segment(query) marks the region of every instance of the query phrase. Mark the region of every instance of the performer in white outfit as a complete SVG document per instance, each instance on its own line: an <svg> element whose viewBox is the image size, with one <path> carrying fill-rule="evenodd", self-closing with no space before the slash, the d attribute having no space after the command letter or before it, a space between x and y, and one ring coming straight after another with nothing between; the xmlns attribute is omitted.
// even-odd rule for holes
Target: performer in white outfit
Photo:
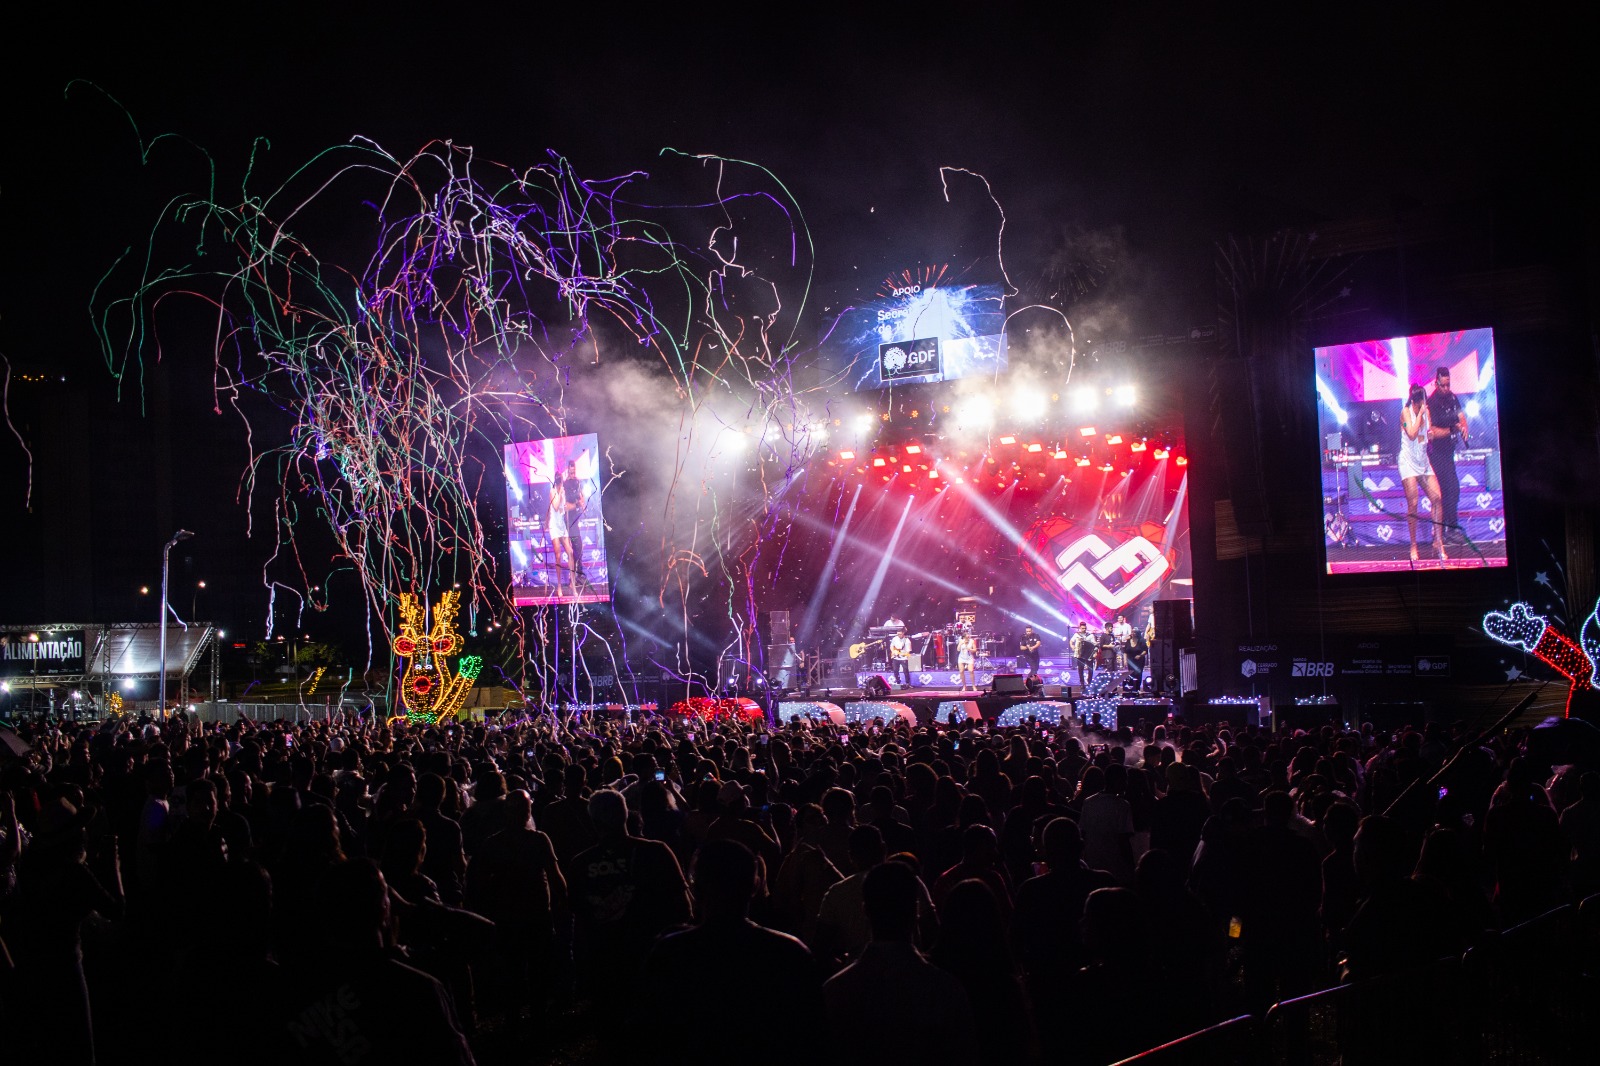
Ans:
<svg viewBox="0 0 1600 1066"><path fill-rule="evenodd" d="M565 492L562 483L559 479L552 482L547 530L555 555L555 584L557 595L561 594L561 574L564 565L571 585L571 594L575 599L579 595L576 580L576 573L568 523Z"/></svg>
<svg viewBox="0 0 1600 1066"><path fill-rule="evenodd" d="M963 688L975 685L975 664L977 645L975 638L968 632L963 632L957 640L958 666L961 677Z"/></svg>
<svg viewBox="0 0 1600 1066"><path fill-rule="evenodd" d="M1410 560L1414 563L1419 560L1417 541L1419 486L1425 491L1430 502L1429 523L1432 527L1434 547L1439 559L1447 560L1443 539L1443 527L1437 520L1441 514L1441 493L1437 479L1432 469L1427 449L1431 425L1425 390L1421 385L1412 385L1408 401L1402 409L1402 433L1398 457L1398 467L1405 493L1410 544Z"/></svg>

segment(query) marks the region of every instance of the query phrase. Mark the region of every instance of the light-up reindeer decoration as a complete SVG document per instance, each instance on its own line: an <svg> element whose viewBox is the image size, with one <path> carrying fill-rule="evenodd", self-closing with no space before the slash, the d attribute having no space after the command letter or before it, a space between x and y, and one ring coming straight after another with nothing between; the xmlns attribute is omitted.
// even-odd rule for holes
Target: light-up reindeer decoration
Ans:
<svg viewBox="0 0 1600 1066"><path fill-rule="evenodd" d="M408 719L431 724L456 716L464 704L468 692L481 672L482 658L478 656L460 656L454 678L447 673L446 656L459 655L464 644L455 626L460 594L453 590L444 593L433 609L431 628L427 628L425 605L410 593L401 594L399 604L399 634L393 641L393 651L407 663L401 680L400 697Z"/></svg>

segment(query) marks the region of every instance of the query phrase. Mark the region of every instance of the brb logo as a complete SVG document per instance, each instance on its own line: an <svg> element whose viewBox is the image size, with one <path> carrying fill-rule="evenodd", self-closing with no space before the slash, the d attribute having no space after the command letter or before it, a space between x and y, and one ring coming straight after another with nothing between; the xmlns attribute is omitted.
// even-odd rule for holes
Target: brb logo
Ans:
<svg viewBox="0 0 1600 1066"><path fill-rule="evenodd" d="M1291 677L1328 678L1334 677L1334 663L1326 661L1322 662L1296 659L1292 661Z"/></svg>
<svg viewBox="0 0 1600 1066"><path fill-rule="evenodd" d="M935 337L888 343L879 346L881 377L885 381L916 376L935 375L940 373L939 340Z"/></svg>
<svg viewBox="0 0 1600 1066"><path fill-rule="evenodd" d="M1063 605L1080 612L1087 600L1113 613L1158 590L1162 582L1173 577L1179 562L1176 551L1165 545L1167 530L1162 522L1146 522L1133 526L1092 530L1056 515L1037 521L1028 531L1022 551L1022 566ZM1184 538L1186 526L1175 531L1179 542Z"/></svg>

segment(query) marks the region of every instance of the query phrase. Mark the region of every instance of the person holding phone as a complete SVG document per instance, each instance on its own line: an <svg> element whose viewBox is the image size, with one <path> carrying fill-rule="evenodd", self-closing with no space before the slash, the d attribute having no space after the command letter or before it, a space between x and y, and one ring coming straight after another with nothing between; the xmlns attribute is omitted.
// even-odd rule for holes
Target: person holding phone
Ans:
<svg viewBox="0 0 1600 1066"><path fill-rule="evenodd" d="M1430 502L1429 523L1432 527L1434 549L1440 561L1448 558L1444 544L1440 485L1431 465L1430 447L1432 423L1425 390L1421 385L1412 385L1401 415L1402 434L1398 456L1398 467L1405 493L1411 562L1419 562L1417 539L1419 490L1425 491Z"/></svg>

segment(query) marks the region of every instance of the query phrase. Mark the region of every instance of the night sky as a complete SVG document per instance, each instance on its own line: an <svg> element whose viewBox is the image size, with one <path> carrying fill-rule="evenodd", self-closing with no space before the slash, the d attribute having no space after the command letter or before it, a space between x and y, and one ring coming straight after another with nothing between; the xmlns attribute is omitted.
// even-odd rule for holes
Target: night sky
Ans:
<svg viewBox="0 0 1600 1066"><path fill-rule="evenodd" d="M0 517L14 546L0 622L155 617L137 586L157 581L160 545L179 524L200 534L175 562L179 593L208 578L197 613L258 635L263 622L262 543L246 539L237 493L244 433L234 418L212 414L206 330L172 317L163 338L162 399L144 414L136 383L118 399L88 317L93 286L125 248L142 248L161 203L196 184L199 156L179 141L158 143L143 167L129 115L145 140L172 132L212 154L220 183L236 189L256 137L268 141L259 172L281 176L322 148L362 134L404 158L432 139L449 139L509 165L532 166L556 150L590 177L655 167L662 147L748 159L772 170L803 208L816 244L820 302L852 294L898 264L984 255L984 226L952 221L939 196L938 166L962 166L986 175L1007 215L1007 267L1026 289L1072 288L1060 264L1078 264L1080 288L1059 298L1078 322L1137 334L1179 331L1216 318L1211 248L1223 235L1486 197L1561 204L1590 267L1594 265L1593 98L1575 27L1528 14L1413 13L1398 5L1261 8L1219 14L1182 5L1072 5L1046 16L988 5L855 6L833 17L801 7L669 7L639 15L625 7L447 4L419 14L396 5L269 5L219 16L216 4L98 13L57 5L32 13L5 71L10 144L0 182L8 273L0 308L0 348L18 373L56 380L11 384L10 417L34 452L32 509L25 508L27 458L10 432L0 434ZM337 246L340 220L326 219L321 237Z"/></svg>

